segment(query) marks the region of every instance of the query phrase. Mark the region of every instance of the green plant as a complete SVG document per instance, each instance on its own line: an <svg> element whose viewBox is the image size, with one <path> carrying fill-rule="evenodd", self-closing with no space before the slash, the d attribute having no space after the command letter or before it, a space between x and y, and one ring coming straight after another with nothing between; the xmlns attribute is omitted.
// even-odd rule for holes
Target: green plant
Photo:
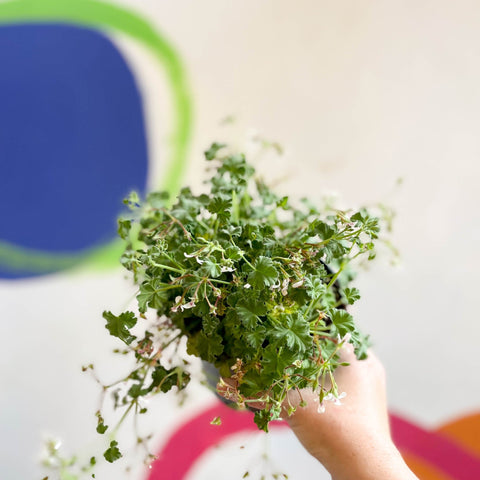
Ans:
<svg viewBox="0 0 480 480"><path fill-rule="evenodd" d="M279 417L283 404L291 414L296 408L288 403L287 392L310 387L318 393L319 409L329 400L339 402L343 395L337 388L333 371L339 366L338 350L347 342L353 343L358 358L365 358L369 339L360 333L346 307L360 299L359 291L350 285L353 275L350 265L358 256L370 260L375 257L374 243L379 233L379 219L366 210L342 211L331 207L317 208L304 198L297 206L285 196L280 197L270 189L241 154L230 153L225 145L215 143L204 154L213 169L208 192L195 196L189 188L183 188L174 202L165 192L152 192L142 202L134 192L124 201L130 212L119 220L118 234L127 243L121 261L139 287L136 296L138 308L116 314L109 311L102 313L109 333L125 344L117 352L134 358L134 368L118 382L103 386L103 396L110 390L116 408L125 410L116 428L108 428L100 410L96 413L98 434L109 432L111 442L103 457L111 463L122 456L114 434L129 413L142 414L148 412L141 400L172 389L183 390L190 380L190 354L211 363L229 380L219 381L223 394L240 406L261 402L265 408L255 411L255 421L260 429L267 431L269 422ZM183 344L188 354L181 355ZM90 364L83 370L94 370ZM148 439L138 438L140 444Z"/></svg>

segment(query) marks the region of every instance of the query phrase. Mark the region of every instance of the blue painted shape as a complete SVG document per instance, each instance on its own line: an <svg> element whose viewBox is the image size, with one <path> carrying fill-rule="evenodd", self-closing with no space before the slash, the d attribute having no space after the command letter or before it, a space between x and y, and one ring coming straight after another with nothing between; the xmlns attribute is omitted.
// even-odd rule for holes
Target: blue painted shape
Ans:
<svg viewBox="0 0 480 480"><path fill-rule="evenodd" d="M49 252L74 253L105 244L116 237L116 221L123 199L131 189L145 192L148 169L146 139L141 99L132 74L121 54L107 37L92 29L60 24L28 24L0 26L0 190L2 198L0 205L0 239L16 245ZM12 272L0 266L0 277L28 276L28 272Z"/></svg>

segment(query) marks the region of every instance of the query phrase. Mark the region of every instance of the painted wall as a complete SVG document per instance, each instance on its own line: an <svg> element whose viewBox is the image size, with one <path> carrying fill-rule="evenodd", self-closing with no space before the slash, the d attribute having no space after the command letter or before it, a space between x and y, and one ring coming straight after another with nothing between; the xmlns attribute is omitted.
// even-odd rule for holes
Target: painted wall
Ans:
<svg viewBox="0 0 480 480"><path fill-rule="evenodd" d="M377 352L386 365L394 434L408 459L426 479L477 478L480 472L478 354L479 325L475 304L479 266L480 219L478 211L480 79L480 7L473 1L380 2L268 1L257 2L125 0L121 2L25 0L0 3L0 185L4 200L0 204L0 297L3 343L0 355L0 470L2 479L42 478L37 462L43 434L61 436L68 451L87 455L102 442L94 433L98 386L80 373L81 365L94 361L103 379L115 379L122 366L110 367L108 350L117 346L105 333L101 310L124 308L133 291L129 280L116 265L115 219L122 196L133 187L143 190L164 186L175 190L182 180L201 188L202 150L213 140L226 139L249 149L252 130L283 144L287 154L280 160L267 157L257 168L284 181L279 186L289 195L337 193L347 205L383 200L397 208L394 242L402 254L402 266L393 269L380 261L357 280L363 297L355 312L364 329L371 332ZM220 430L212 430L205 420L219 408L210 392L193 385L193 397L179 410L173 398L160 399L148 429L155 433L156 450L169 452L151 471L135 469L130 478L158 479L176 460L175 445L191 445L190 457L177 459L186 472L171 471L172 479L240 478L262 449L269 448L276 469L288 473L292 480L318 471L318 478L329 478L299 447L288 431L279 427L268 438L245 429L250 419L235 417ZM124 465L98 469L97 478L127 478ZM199 437L222 442L218 449L202 450ZM235 123L220 121L231 115Z"/></svg>

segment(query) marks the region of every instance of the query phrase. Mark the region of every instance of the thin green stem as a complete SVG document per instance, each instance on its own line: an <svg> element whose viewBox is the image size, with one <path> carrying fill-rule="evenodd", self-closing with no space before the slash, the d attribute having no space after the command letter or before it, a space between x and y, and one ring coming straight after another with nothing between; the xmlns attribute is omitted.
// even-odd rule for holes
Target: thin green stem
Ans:
<svg viewBox="0 0 480 480"><path fill-rule="evenodd" d="M207 279L212 282L215 282L227 285L231 285L231 282L229 282L217 279L211 278Z"/></svg>
<svg viewBox="0 0 480 480"><path fill-rule="evenodd" d="M133 399L135 400L132 400L129 406L120 419L115 427L112 431L110 437L112 439L114 439L120 427L123 423L126 418L133 407L137 402L137 399Z"/></svg>
<svg viewBox="0 0 480 480"><path fill-rule="evenodd" d="M152 261L153 262L150 262L151 265L156 267L161 268L175 272L183 275L185 272L185 270L181 270L167 265L157 263Z"/></svg>
<svg viewBox="0 0 480 480"><path fill-rule="evenodd" d="M242 254L242 257L247 264L248 265L254 270L256 270L254 266L253 267L252 263L250 263L246 257Z"/></svg>

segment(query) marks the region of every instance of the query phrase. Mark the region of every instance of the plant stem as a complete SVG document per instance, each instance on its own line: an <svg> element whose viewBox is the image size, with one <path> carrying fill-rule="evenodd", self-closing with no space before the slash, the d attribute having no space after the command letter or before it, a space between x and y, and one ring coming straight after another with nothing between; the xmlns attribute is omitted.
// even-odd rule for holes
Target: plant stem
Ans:
<svg viewBox="0 0 480 480"><path fill-rule="evenodd" d="M151 265L156 267L161 268L172 271L177 273L184 274L186 270L182 270L172 267L162 264L157 263L152 261L151 264Z"/></svg>

